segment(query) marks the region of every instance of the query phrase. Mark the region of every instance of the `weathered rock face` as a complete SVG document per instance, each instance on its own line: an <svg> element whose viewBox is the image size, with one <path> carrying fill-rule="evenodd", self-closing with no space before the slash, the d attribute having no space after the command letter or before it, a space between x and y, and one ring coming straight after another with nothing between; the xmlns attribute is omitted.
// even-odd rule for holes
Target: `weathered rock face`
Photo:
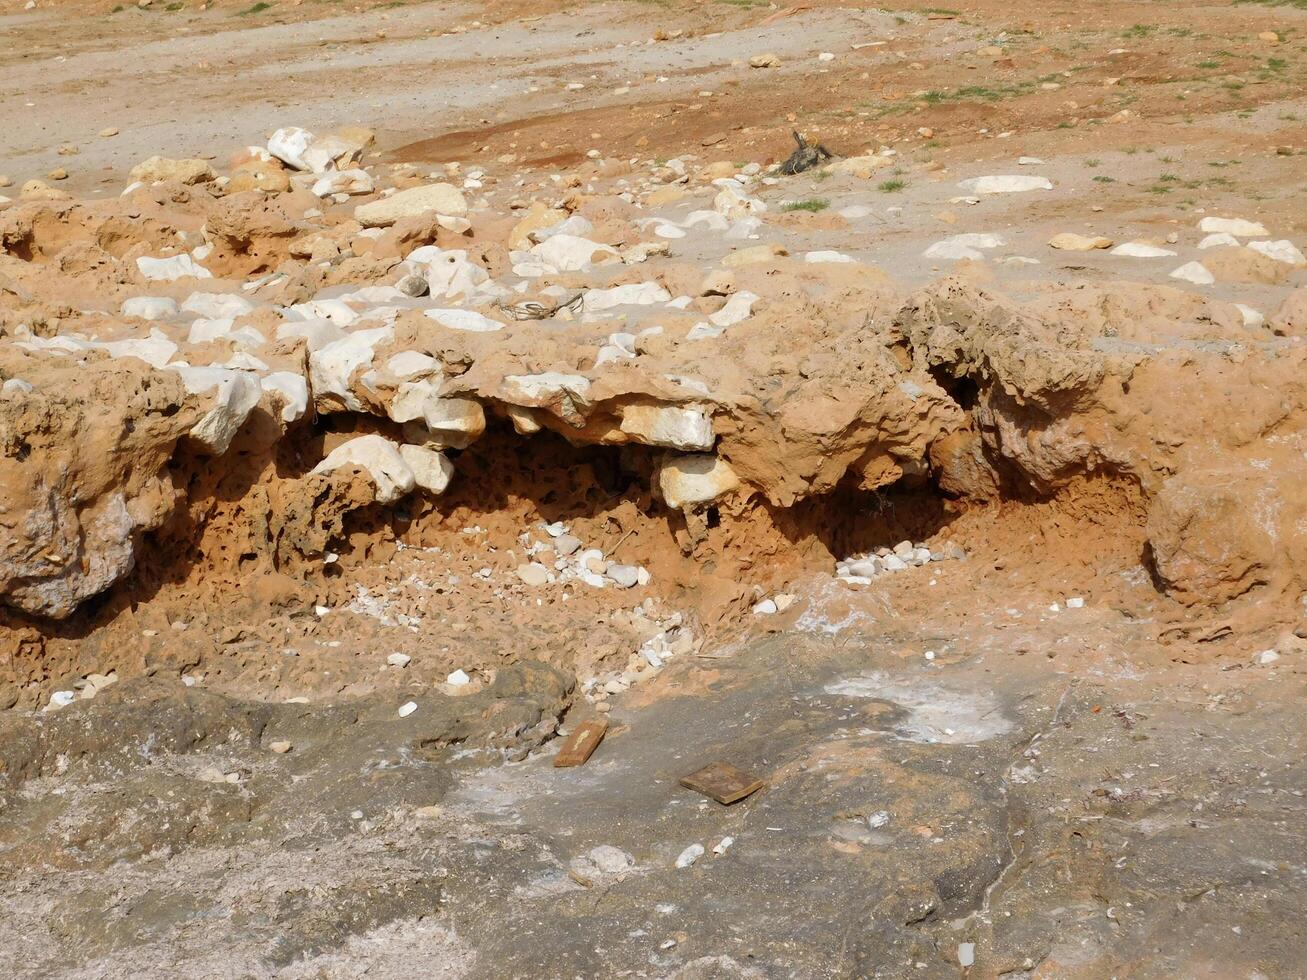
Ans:
<svg viewBox="0 0 1307 980"><path fill-rule="evenodd" d="M1194 469L1167 480L1152 501L1148 514L1147 532L1156 573L1168 591L1189 605L1225 602L1267 585L1276 591L1295 581L1301 583L1301 570L1307 555L1307 510L1301 492L1307 472L1303 456L1275 453L1273 457L1245 461L1245 465Z"/></svg>
<svg viewBox="0 0 1307 980"><path fill-rule="evenodd" d="M0 399L0 484L4 495L3 534L0 538L0 600L32 614L65 617L81 602L111 585L132 568L134 541L141 532L157 527L170 514L178 493L164 469L178 442L199 420L177 375L158 372L135 360L102 358L82 363L26 355L8 348L0 356L0 371L8 379ZM41 385L28 391L13 381L40 373Z"/></svg>
<svg viewBox="0 0 1307 980"><path fill-rule="evenodd" d="M902 319L916 358L974 389L976 436L952 435L936 442L931 452L940 486L952 493L986 500L996 495L1003 481L1048 495L1085 472L1102 472L1134 480L1150 499L1147 533L1155 570L1162 587L1185 603L1221 604L1263 586L1276 593L1303 584L1307 538L1302 487L1307 474L1307 351L1299 343L1266 341L1252 348L1237 309L1177 291L1124 286L1111 294L1078 292L1019 308L956 282L929 289L906 306Z"/></svg>
<svg viewBox="0 0 1307 980"><path fill-rule="evenodd" d="M703 190L711 206L670 224L619 198L581 195L515 215L494 213L488 197L405 174L395 182L355 166L361 137L323 137L288 129L236 166L299 171L286 192L244 192L229 178L186 185L167 161L146 162L165 178L115 202L27 201L0 211L0 328L5 356L22 360L5 392L12 446L2 600L29 611L59 616L130 571L135 538L164 519L175 495L163 468L180 438L188 471L187 514L204 523L203 495L219 491L195 473L241 470L252 505L240 518L261 528L245 553L319 554L351 510L445 491L464 452L493 428L622 449L657 508L677 509L687 527L710 506L782 508L838 491L927 486L964 499L1047 498L1089 475L1104 474L1130 487L1147 506L1156 580L1183 601L1225 602L1261 587L1285 590L1296 581L1293 522L1243 528L1221 514L1290 513L1288 484L1259 474L1260 459L1291 471L1302 451L1307 375L1297 292L1261 325L1248 311L1174 288L1118 283L1110 289L1033 286L1020 302L947 277L905 299L879 270L829 250L792 256L780 243L744 244L768 212L742 183ZM712 267L675 259L646 229L683 233L702 225L727 238ZM1249 466L1247 485L1202 495L1216 458ZM970 233L950 240L973 251L996 247L997 235ZM330 446L309 423L327 415Z"/></svg>

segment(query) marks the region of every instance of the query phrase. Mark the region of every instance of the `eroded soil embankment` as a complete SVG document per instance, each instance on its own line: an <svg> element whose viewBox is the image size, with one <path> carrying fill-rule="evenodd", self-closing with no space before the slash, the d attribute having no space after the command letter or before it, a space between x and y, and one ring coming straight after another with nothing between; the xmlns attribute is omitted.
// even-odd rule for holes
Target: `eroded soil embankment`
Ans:
<svg viewBox="0 0 1307 980"><path fill-rule="evenodd" d="M651 165L643 177L626 161L589 160L561 186L548 177L439 183L409 167L362 168L372 134L351 127L322 137L291 128L238 155L222 176L206 160L147 160L119 200L90 203L35 185L0 213L2 473L9 535L0 543L0 597L13 613L4 703L40 706L110 670L100 647L113 648L124 673L189 672L223 648L235 673L286 695L367 688L347 654L375 626L436 647L427 669L463 670L488 683L497 665L530 652L590 675L638 671L642 662L695 648L762 602L799 617L809 608L797 578L837 566L849 596L907 562L986 548L1002 572L1077 566L1086 544L1049 545L1044 530L1076 514L1069 537L1114 537L1121 570L1152 586L1160 619L1210 621L1215 636L1297 623L1306 567L1304 297L1293 261L1276 270L1280 305L1268 315L1193 291L1124 281L1110 287L1013 280L993 285L976 248L949 239L955 273L906 291L875 266L842 252L798 244L864 218L866 209L786 211L783 182L757 165ZM893 157L872 152L844 162L831 181L863 181ZM907 541L896 561L834 564ZM1254 222L1215 219L1246 237L1269 232ZM1236 244L1240 262L1278 261ZM292 652L310 637L311 659Z"/></svg>

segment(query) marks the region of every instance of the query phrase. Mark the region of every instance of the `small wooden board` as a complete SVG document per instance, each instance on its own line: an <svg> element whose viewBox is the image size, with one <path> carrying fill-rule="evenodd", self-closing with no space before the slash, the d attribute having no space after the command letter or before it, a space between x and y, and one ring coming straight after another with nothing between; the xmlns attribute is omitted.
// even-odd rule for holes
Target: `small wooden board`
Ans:
<svg viewBox="0 0 1307 980"><path fill-rule="evenodd" d="M713 762L703 768L680 779L680 785L707 796L724 805L730 805L743 799L762 788L765 781L752 777L726 762Z"/></svg>
<svg viewBox="0 0 1307 980"><path fill-rule="evenodd" d="M608 720L603 719L592 719L581 723L567 738L562 747L555 757L554 767L574 767L584 764L593 753L603 739L609 726Z"/></svg>

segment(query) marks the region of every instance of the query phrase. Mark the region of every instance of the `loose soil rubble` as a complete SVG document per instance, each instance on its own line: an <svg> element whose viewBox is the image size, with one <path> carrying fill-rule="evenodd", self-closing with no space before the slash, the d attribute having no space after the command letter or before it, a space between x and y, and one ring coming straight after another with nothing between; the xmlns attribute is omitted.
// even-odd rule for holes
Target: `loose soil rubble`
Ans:
<svg viewBox="0 0 1307 980"><path fill-rule="evenodd" d="M960 11L723 5L229 6L52 6L0 4L0 73L31 105L1 105L0 246L0 974L18 977L1288 977L1301 975L1307 886L1303 701L1307 663L1307 221L1302 190L1304 16L1295 5L1018 11L976 0ZM763 787L726 807L681 782L715 761ZM581 766L552 765L566 735L599 718L608 732ZM156 76L122 62L157 58Z"/></svg>

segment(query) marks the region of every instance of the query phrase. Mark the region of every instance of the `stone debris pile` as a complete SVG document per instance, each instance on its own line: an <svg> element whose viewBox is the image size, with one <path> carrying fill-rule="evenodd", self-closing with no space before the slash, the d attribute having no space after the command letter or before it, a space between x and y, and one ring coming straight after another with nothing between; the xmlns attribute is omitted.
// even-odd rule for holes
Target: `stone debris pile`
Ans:
<svg viewBox="0 0 1307 980"><path fill-rule="evenodd" d="M893 548L881 547L872 552L839 560L836 565L836 576L847 585L867 585L880 576L935 562L961 560L966 557L965 552L960 546L950 543L939 545L933 550L926 545L905 540L898 543Z"/></svg>
<svg viewBox="0 0 1307 980"><path fill-rule="evenodd" d="M611 708L609 698L655 676L672 659L685 656L697 650L699 645L693 630L681 612L662 613L656 600L649 598L629 612L619 610L613 615L638 635L646 637L635 654L631 655L624 670L588 677L581 682L582 691L600 713L607 713Z"/></svg>
<svg viewBox="0 0 1307 980"><path fill-rule="evenodd" d="M604 588L611 585L623 589L648 585L652 579L651 573L642 566L625 564L606 558L600 548L584 548L580 539L570 533L562 521L540 525L546 536L543 540L525 531L518 540L534 560L518 567L515 574L527 585L534 587L579 581L593 588Z"/></svg>

